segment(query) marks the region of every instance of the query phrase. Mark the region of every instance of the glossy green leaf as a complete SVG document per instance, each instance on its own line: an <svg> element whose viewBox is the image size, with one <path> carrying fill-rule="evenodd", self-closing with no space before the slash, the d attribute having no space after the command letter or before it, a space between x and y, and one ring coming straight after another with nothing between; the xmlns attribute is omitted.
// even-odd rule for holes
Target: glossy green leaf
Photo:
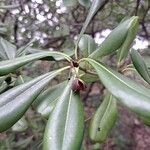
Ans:
<svg viewBox="0 0 150 150"><path fill-rule="evenodd" d="M132 80L124 76L108 67L107 67L102 64L95 61L91 59L85 59L87 58L83 59L86 60L94 67L97 72L99 76L101 81L105 86L117 99L119 101L132 110L141 116L146 117L150 117L150 89L148 89Z"/></svg>
<svg viewBox="0 0 150 150"><path fill-rule="evenodd" d="M86 34L84 34L81 38L78 46L79 46L80 49L83 56L83 57L87 57L96 49L96 45L94 39L90 36Z"/></svg>
<svg viewBox="0 0 150 150"><path fill-rule="evenodd" d="M105 2L105 0L93 0L88 14L84 24L80 33L79 38L78 36L77 46L79 42L87 27L91 20L98 10Z"/></svg>
<svg viewBox="0 0 150 150"><path fill-rule="evenodd" d="M77 0L63 0L64 5L68 7L71 7L76 5L77 4Z"/></svg>
<svg viewBox="0 0 150 150"><path fill-rule="evenodd" d="M27 49L27 54L32 54L42 52L47 52L47 51L40 49L29 47ZM71 57L74 53L74 49L69 50L71 49L67 50L66 49L61 52L64 53L66 55ZM59 61L64 60L65 57L62 55L57 55L53 57L55 58L55 60ZM48 49L48 51L49 51L49 50ZM44 59L43 58L43 60L44 60ZM46 60L47 60L47 59L46 58Z"/></svg>
<svg viewBox="0 0 150 150"><path fill-rule="evenodd" d="M90 121L89 133L90 139L95 142L104 142L106 140L109 133L111 129L114 125L116 121L117 117L117 109L116 100L112 95L108 93L105 97L103 101L100 105L99 107L92 118L91 123Z"/></svg>
<svg viewBox="0 0 150 150"><path fill-rule="evenodd" d="M14 84L14 86L20 85L31 80L32 80L32 78L28 76L24 75L19 75L17 79Z"/></svg>
<svg viewBox="0 0 150 150"><path fill-rule="evenodd" d="M83 107L80 98L79 93L75 93L71 90L72 80L70 80L68 84L64 90L49 119L47 123L45 132L44 137L43 146L43 150L77 150L81 148L82 140L83 136L84 124L84 116Z"/></svg>
<svg viewBox="0 0 150 150"><path fill-rule="evenodd" d="M74 49L70 49L72 50L65 50L61 53L63 53L68 56L70 57L74 55ZM64 60L64 56L63 58L60 54L59 56L55 56L55 60L59 61Z"/></svg>
<svg viewBox="0 0 150 150"><path fill-rule="evenodd" d="M4 39L0 37L0 57L4 60L11 59L15 58L16 54L16 49L15 45L12 44Z"/></svg>
<svg viewBox="0 0 150 150"><path fill-rule="evenodd" d="M132 18L126 20L125 21L120 23L107 37L102 43L89 57L97 60L101 57L109 54L117 50L121 47L125 40L127 36L128 31L132 20Z"/></svg>
<svg viewBox="0 0 150 150"><path fill-rule="evenodd" d="M118 53L118 63L120 63L127 55L131 45L133 42L136 36L138 27L138 18L139 17L135 16L131 18L131 22L130 23L128 32L125 40L121 47L119 48Z"/></svg>
<svg viewBox="0 0 150 150"><path fill-rule="evenodd" d="M88 8L90 6L91 2L90 0L78 0L79 3L83 6Z"/></svg>
<svg viewBox="0 0 150 150"><path fill-rule="evenodd" d="M6 130L16 123L23 115L35 99L40 93L47 84L52 79L62 71L68 68L69 67L66 67L61 69L45 74L40 76L28 82L21 85L15 87L11 89L0 95L0 132L2 132Z"/></svg>
<svg viewBox="0 0 150 150"><path fill-rule="evenodd" d="M98 75L96 75L85 73L87 74L84 74L80 77L84 82L88 83L98 81L99 79Z"/></svg>
<svg viewBox="0 0 150 150"><path fill-rule="evenodd" d="M5 75L14 71L20 67L30 62L40 59L47 57L50 59L48 60L56 60L54 59L56 55L57 58L58 55L62 55L63 56L67 59L68 59L69 61L70 57L64 54L59 52L54 52L54 51L52 52L44 52L33 54L32 54L25 56L16 58L11 60L1 61L0 64L0 76Z"/></svg>
<svg viewBox="0 0 150 150"><path fill-rule="evenodd" d="M132 61L135 68L138 72L143 78L143 79L149 83L150 85L150 73L145 63L143 58L142 57L136 50L132 49L131 50L130 52Z"/></svg>
<svg viewBox="0 0 150 150"><path fill-rule="evenodd" d="M55 106L59 98L62 93L65 86L66 86L67 82L65 82L67 81L63 82L55 86L49 88L40 94L37 98L32 105L35 110L43 116L43 117L48 118L50 113L51 113Z"/></svg>
<svg viewBox="0 0 150 150"><path fill-rule="evenodd" d="M27 130L28 126L28 122L26 121L25 117L22 117L21 119L12 126L12 131L18 132L22 132Z"/></svg>

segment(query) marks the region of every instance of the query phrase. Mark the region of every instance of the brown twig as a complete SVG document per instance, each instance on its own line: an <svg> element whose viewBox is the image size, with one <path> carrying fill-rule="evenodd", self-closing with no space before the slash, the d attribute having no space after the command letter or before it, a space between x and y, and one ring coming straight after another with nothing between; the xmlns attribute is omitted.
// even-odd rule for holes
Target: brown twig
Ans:
<svg viewBox="0 0 150 150"><path fill-rule="evenodd" d="M18 18L16 18L14 26L14 41L18 49L18 36L17 31L18 33Z"/></svg>

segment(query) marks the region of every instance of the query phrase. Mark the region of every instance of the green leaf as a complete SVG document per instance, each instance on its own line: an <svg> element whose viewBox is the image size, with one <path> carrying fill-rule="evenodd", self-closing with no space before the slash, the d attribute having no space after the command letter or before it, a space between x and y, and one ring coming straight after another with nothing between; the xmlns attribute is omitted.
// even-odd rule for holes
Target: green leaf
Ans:
<svg viewBox="0 0 150 150"><path fill-rule="evenodd" d="M93 0L88 14L84 24L81 31L77 41L77 46L79 42L87 27L93 17L101 6L103 6L106 1L107 0Z"/></svg>
<svg viewBox="0 0 150 150"><path fill-rule="evenodd" d="M45 52L46 51L41 49L29 47L27 49L27 54L32 54L41 52Z"/></svg>
<svg viewBox="0 0 150 150"><path fill-rule="evenodd" d="M85 73L87 74L84 74L80 77L83 81L88 83L98 81L99 79L98 75L96 75Z"/></svg>
<svg viewBox="0 0 150 150"><path fill-rule="evenodd" d="M96 45L94 39L90 36L86 34L84 34L81 38L78 46L79 46L80 49L82 53L83 57L87 57L96 49Z"/></svg>
<svg viewBox="0 0 150 150"><path fill-rule="evenodd" d="M17 55L18 57L26 54L28 50L29 49L31 44L36 41L34 40L36 39L32 39L31 41L24 46L20 47L17 51Z"/></svg>
<svg viewBox="0 0 150 150"><path fill-rule="evenodd" d="M67 81L63 82L55 86L49 88L39 95L32 105L33 105L33 108L44 117L47 118L48 118L50 114L54 108L59 98L62 93L65 86L67 83L65 82Z"/></svg>
<svg viewBox="0 0 150 150"><path fill-rule="evenodd" d="M0 95L2 93L8 88L8 84L4 81L0 86Z"/></svg>
<svg viewBox="0 0 150 150"><path fill-rule="evenodd" d="M47 57L50 59L48 60L56 60L54 59L56 55L56 57L59 55L63 56L67 59L68 59L69 61L70 57L64 54L59 52L54 52L54 51L52 52L44 52L33 54L32 54L25 56L17 58L11 60L1 61L0 64L0 76L5 75L12 72L21 67L24 65L25 65L30 62L40 59Z"/></svg>
<svg viewBox="0 0 150 150"><path fill-rule="evenodd" d="M71 7L76 5L77 4L77 0L63 0L64 5L68 7Z"/></svg>
<svg viewBox="0 0 150 150"><path fill-rule="evenodd" d="M127 55L131 45L133 42L136 36L138 27L138 18L137 16L133 16L131 19L130 25L128 26L130 26L125 40L121 47L119 48L118 53L118 63L120 63Z"/></svg>
<svg viewBox="0 0 150 150"><path fill-rule="evenodd" d="M130 52L132 61L135 68L138 72L143 78L144 80L150 84L150 74L148 69L145 63L143 58L142 57L136 50L132 49L131 50Z"/></svg>
<svg viewBox="0 0 150 150"><path fill-rule="evenodd" d="M16 49L15 45L12 44L4 39L0 37L0 57L5 60L10 59L11 59L15 58L16 54Z"/></svg>
<svg viewBox="0 0 150 150"><path fill-rule="evenodd" d="M125 21L120 23L108 36L96 50L89 56L90 58L98 60L101 57L109 54L117 50L121 47L125 40L127 36L128 31L132 20L132 18L126 20Z"/></svg>
<svg viewBox="0 0 150 150"><path fill-rule="evenodd" d="M23 132L27 130L28 126L28 122L26 121L25 117L22 117L21 119L12 126L12 131L19 132Z"/></svg>
<svg viewBox="0 0 150 150"><path fill-rule="evenodd" d="M0 95L0 132L2 132L6 130L16 123L23 115L35 99L40 93L43 89L48 83L51 80L62 71L66 69L68 69L68 67L66 67L61 69L45 74L40 76L28 82L21 85L17 86L12 89L11 89Z"/></svg>
<svg viewBox="0 0 150 150"><path fill-rule="evenodd" d="M28 76L24 75L19 75L17 79L14 84L14 86L20 85L31 80L32 80L32 78Z"/></svg>
<svg viewBox="0 0 150 150"><path fill-rule="evenodd" d="M146 55L148 56L142 55L144 61L148 69L150 69L150 56Z"/></svg>
<svg viewBox="0 0 150 150"><path fill-rule="evenodd" d="M91 123L90 121L89 133L90 139L95 142L104 142L106 140L109 133L111 129L114 125L116 121L117 117L117 109L116 100L111 94L107 93L107 94L104 99L104 100L99 107L92 118Z"/></svg>
<svg viewBox="0 0 150 150"><path fill-rule="evenodd" d="M27 49L27 54L32 54L42 52L47 52L47 51L35 48L29 47ZM67 50L66 49L64 50L60 53L64 53L66 55L71 57L74 53L74 49L69 50L71 49ZM56 55L55 58L55 60L59 61L64 60L64 56L62 55ZM46 59L41 59L44 60L48 60ZM49 50L48 49L48 51L49 51Z"/></svg>
<svg viewBox="0 0 150 150"><path fill-rule="evenodd" d="M70 57L74 55L74 49L70 50L65 50L61 53L64 53L66 55L70 56ZM59 56L55 56L55 60L59 61L64 60L64 57L60 55Z"/></svg>
<svg viewBox="0 0 150 150"><path fill-rule="evenodd" d="M8 29L5 27L0 27L0 34L4 34L3 35L7 34Z"/></svg>
<svg viewBox="0 0 150 150"><path fill-rule="evenodd" d="M90 0L78 0L79 3L83 6L87 8L90 6L91 2Z"/></svg>
<svg viewBox="0 0 150 150"><path fill-rule="evenodd" d="M1 78L0 76L0 85L4 82L7 77L6 76L2 76Z"/></svg>
<svg viewBox="0 0 150 150"><path fill-rule="evenodd" d="M47 123L45 132L44 137L43 149L46 150L52 149L53 150L76 150L80 149L82 143L84 124L84 116L83 107L80 98L79 93L75 93L71 90L72 80L73 79L71 79L66 87L63 92L59 99L57 104L50 117Z"/></svg>
<svg viewBox="0 0 150 150"><path fill-rule="evenodd" d="M84 60L88 61L95 69L97 72L101 81L105 86L117 99L119 101L123 104L129 108L133 111L141 116L146 117L150 117L150 90L132 80L124 76L108 67L105 67L104 65L97 62L91 59L85 58Z"/></svg>

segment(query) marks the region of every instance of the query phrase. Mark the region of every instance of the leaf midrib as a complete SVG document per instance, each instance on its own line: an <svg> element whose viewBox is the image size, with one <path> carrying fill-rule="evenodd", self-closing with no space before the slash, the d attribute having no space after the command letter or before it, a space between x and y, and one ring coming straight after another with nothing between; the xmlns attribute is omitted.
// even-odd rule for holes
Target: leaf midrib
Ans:
<svg viewBox="0 0 150 150"><path fill-rule="evenodd" d="M111 103L112 97L112 95L110 95L109 98L110 99L104 113L103 114L100 120L99 119L99 124L98 126L101 130L101 125L100 125L103 120L106 113ZM97 131L97 130L98 129L94 130ZM104 98L104 100L105 100L105 99ZM97 136L97 133L96 134Z"/></svg>
<svg viewBox="0 0 150 150"><path fill-rule="evenodd" d="M66 118L65 125L65 127L63 137L63 141L61 146L63 150L64 141L65 141L64 137L66 137L65 134L66 136L67 126L68 122L70 113L68 112L70 112L71 102L72 95L73 93L71 89L70 93L68 106L67 113L68 114Z"/></svg>
<svg viewBox="0 0 150 150"><path fill-rule="evenodd" d="M35 83L34 82L34 85L29 86L30 87L26 88L24 92L16 94L15 96L10 99L10 102L9 100L6 104L5 102L1 107L0 105L0 109L5 106L12 102L13 101L21 94L23 94L33 86L35 85L36 83L37 85L40 81L49 76L48 74L47 76L40 80ZM12 101L12 99L13 99L13 100Z"/></svg>
<svg viewBox="0 0 150 150"><path fill-rule="evenodd" d="M101 119L100 123L100 125L103 120L105 115L106 114L109 107L112 101L112 95L109 96L109 101L104 113Z"/></svg>
<svg viewBox="0 0 150 150"><path fill-rule="evenodd" d="M149 96L145 95L142 93L137 91L133 88L127 84L119 78L117 77L105 67L97 62L89 58L86 60L89 60L100 66L100 67L110 73L114 78L118 79L121 83L125 84L125 85L133 90L138 93L141 94L146 97L150 98ZM85 59L86 59L86 58L85 57Z"/></svg>
<svg viewBox="0 0 150 150"><path fill-rule="evenodd" d="M34 85L29 86L30 87L25 89L25 91L23 93L25 93L27 90L36 84L37 84L42 81L41 80L45 79L46 78L49 77L49 76L53 78L56 75L59 74L60 72L68 68L67 67L58 70L45 76L46 76L39 80L36 83L34 83ZM12 102L12 98L10 99L10 101L5 104L5 103L2 106L0 106L0 108L4 107L6 105L9 103ZM15 100L20 95L20 93L16 94L13 98ZM49 82L50 80L48 81ZM22 94L22 93L21 93ZM14 97L15 97L15 98Z"/></svg>

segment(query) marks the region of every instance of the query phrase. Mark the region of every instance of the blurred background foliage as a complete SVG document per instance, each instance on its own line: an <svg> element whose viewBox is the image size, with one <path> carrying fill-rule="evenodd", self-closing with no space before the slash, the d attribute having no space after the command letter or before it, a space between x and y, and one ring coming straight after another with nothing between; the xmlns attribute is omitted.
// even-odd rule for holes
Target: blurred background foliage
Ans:
<svg viewBox="0 0 150 150"><path fill-rule="evenodd" d="M18 48L28 43L33 40L32 46L36 48L61 51L66 50L66 51L74 49L74 43L82 27L89 9L91 1L89 0L20 0L0 0L0 36L15 44ZM144 52L145 57L149 55L150 23L150 0L105 0L103 5L96 14L87 28L86 33L92 36L99 45L112 29L117 26L122 19L129 16L138 15L140 22L137 39L135 41L135 48L146 49L148 50ZM95 145L89 142L88 138L82 143L86 149L93 150L100 149L121 150L149 150L150 144L150 129L139 122L133 114L120 106L119 110L121 113L115 128L106 142L102 145L97 144ZM11 129L8 131L0 134L0 150L36 150L41 149L43 134L46 120L42 118L39 114L35 113L31 107L25 115L27 126L24 132L19 133ZM103 86L97 83L92 83L87 86L87 92L82 93L83 100L85 107L86 122L87 122L92 113L98 106L104 90ZM33 69L32 69L31 65L27 65L23 71L22 69L23 74L29 75L33 77L37 75L62 65L63 64L55 63L50 64L47 62L39 62L32 63ZM58 83L62 79L59 76L52 84ZM91 95L95 95L93 99L91 99ZM112 60L108 60L110 65ZM84 137L87 137L86 133Z"/></svg>
<svg viewBox="0 0 150 150"><path fill-rule="evenodd" d="M75 39L79 33L82 27L86 17L91 1L89 0L64 0L64 4L62 0L9 0L0 0L0 26L2 26L0 30L0 34L6 33L7 39L13 42L19 47L30 41L34 38L38 41L34 43L36 47L48 48L52 48L57 50L68 47L68 48L72 47ZM128 0L124 1L118 0L110 0L112 1L105 0L104 4L97 13L85 32L95 38L99 35L100 36L104 36L99 34L106 29L112 29L117 26L120 21L125 17L134 15L138 15L140 19L140 23L138 35L143 38L148 40L150 31L149 18L150 13L149 10L149 0Z"/></svg>

